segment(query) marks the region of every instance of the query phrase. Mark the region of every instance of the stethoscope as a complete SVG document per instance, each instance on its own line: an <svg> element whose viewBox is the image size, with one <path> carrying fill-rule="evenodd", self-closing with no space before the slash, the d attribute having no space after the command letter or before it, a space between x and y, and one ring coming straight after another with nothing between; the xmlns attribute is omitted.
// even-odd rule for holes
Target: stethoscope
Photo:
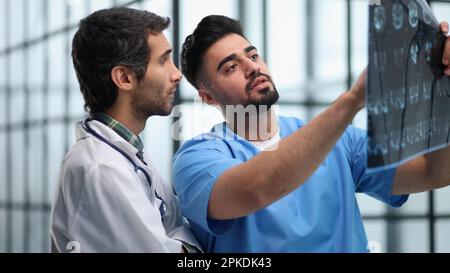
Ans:
<svg viewBox="0 0 450 273"><path fill-rule="evenodd" d="M115 150L128 160L133 166L135 172L141 171L144 175L150 187L151 189L152 187L152 181L150 176L147 171L136 163L130 156L117 146L115 145L92 129L88 123L88 122L92 120L93 119L88 118L88 119L83 120L82 125L85 131L89 133L101 141L105 143ZM160 204L159 209L161 216L162 221L163 217L166 213L167 208L166 203L161 196L157 193L156 188L155 189L155 197L161 201L161 206Z"/></svg>

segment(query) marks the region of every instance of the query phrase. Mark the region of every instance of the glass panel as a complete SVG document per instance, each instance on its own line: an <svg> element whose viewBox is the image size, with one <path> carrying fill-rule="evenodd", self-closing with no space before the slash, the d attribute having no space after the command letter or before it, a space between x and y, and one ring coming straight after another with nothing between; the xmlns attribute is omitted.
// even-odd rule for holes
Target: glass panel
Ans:
<svg viewBox="0 0 450 273"><path fill-rule="evenodd" d="M337 81L333 80L329 80L321 82L311 82L311 85L309 86L312 99L321 102L329 103L335 100L342 94L347 90L346 83L344 79Z"/></svg>
<svg viewBox="0 0 450 273"><path fill-rule="evenodd" d="M119 5L124 5L132 1L128 0L115 0L116 4ZM89 1L91 0L87 0L85 1ZM145 0L148 1L150 0Z"/></svg>
<svg viewBox="0 0 450 273"><path fill-rule="evenodd" d="M358 112L358 113L353 120L352 124L357 127L360 128L365 129L366 131L367 127L367 112L365 108L364 109Z"/></svg>
<svg viewBox="0 0 450 273"><path fill-rule="evenodd" d="M232 17L233 18L237 18L237 2L232 0L228 1L220 1L198 0L180 0L181 22L181 29L182 37L185 37L193 31L202 18L208 15L215 14L220 14Z"/></svg>
<svg viewBox="0 0 450 273"><path fill-rule="evenodd" d="M224 121L223 117L220 111L215 108L202 103L197 100L193 104L187 103L180 106L180 121L174 124L172 128L177 132L181 132L180 136L183 141L190 139L204 132L210 131L212 127L216 124Z"/></svg>
<svg viewBox="0 0 450 273"><path fill-rule="evenodd" d="M42 239L43 229L48 230L48 227L42 225L43 212L39 211L31 211L30 213L29 211L29 216L30 226L33 227L29 229L30 234L28 234L29 242L29 252L34 253L38 252L42 252Z"/></svg>
<svg viewBox="0 0 450 273"><path fill-rule="evenodd" d="M306 36L305 29L301 27L306 25L305 14L305 1L290 1L280 5L279 1L268 0L268 53L267 62L269 65L269 69L272 75L281 97L285 99L294 99L298 100L304 97L306 89L302 91L306 76L305 63L306 58L305 53Z"/></svg>
<svg viewBox="0 0 450 273"><path fill-rule="evenodd" d="M143 2L141 1L129 1L124 4L127 4L129 5L126 6L132 8L137 9L142 9L143 5ZM127 3L129 3L132 2L132 4L129 4Z"/></svg>
<svg viewBox="0 0 450 273"><path fill-rule="evenodd" d="M447 220L438 220L436 223L436 252L444 253L450 253L450 219L445 219Z"/></svg>
<svg viewBox="0 0 450 273"><path fill-rule="evenodd" d="M80 118L86 115L85 111L84 110L84 102L83 97L80 90L78 86L76 87L71 87L71 90L69 95L70 97L69 113L71 117L80 117Z"/></svg>
<svg viewBox="0 0 450 273"><path fill-rule="evenodd" d="M427 211L429 210L428 205L428 192L421 192L423 193L419 193L410 195L408 200L402 207L397 209L396 212L402 214L417 214L424 215L429 212Z"/></svg>
<svg viewBox="0 0 450 273"><path fill-rule="evenodd" d="M148 0L142 2L142 7L141 9L147 10L151 12L155 13L161 16L163 16L170 17L171 21L171 28L173 27L172 8L172 1L162 0Z"/></svg>
<svg viewBox="0 0 450 273"><path fill-rule="evenodd" d="M42 147L43 139L43 127L35 127L28 130L29 138L29 148L27 152L27 159L29 168L26 173L27 174L30 187L30 198L32 203L41 203L43 196L43 167L42 161L43 155L43 145Z"/></svg>
<svg viewBox="0 0 450 273"><path fill-rule="evenodd" d="M29 110L29 115L28 119L31 121L41 121L44 117L43 118L44 108L43 93L42 88L35 88L37 89L30 90L29 99L29 107L28 112Z"/></svg>
<svg viewBox="0 0 450 273"><path fill-rule="evenodd" d="M429 232L428 223L426 219L422 220L408 220L402 221L398 223L399 230L398 234L400 243L399 252L409 252L407 253L416 252L429 252Z"/></svg>
<svg viewBox="0 0 450 273"><path fill-rule="evenodd" d="M10 19L9 28L10 26L9 35L9 45L12 46L17 45L20 43L24 42L24 0L16 0L14 1L9 1L9 21Z"/></svg>
<svg viewBox="0 0 450 273"><path fill-rule="evenodd" d="M27 72L28 78L26 79L30 88L31 92L35 91L43 86L45 81L44 74L44 59L45 55L44 52L45 48L42 42L32 46L32 47L28 48L28 55Z"/></svg>
<svg viewBox="0 0 450 273"><path fill-rule="evenodd" d="M28 12L27 19L28 23L27 30L28 28L27 35L27 39L33 39L39 37L41 37L44 33L45 18L44 17L44 0L33 0L31 1L26 1L27 8ZM52 14L51 16L56 16Z"/></svg>
<svg viewBox="0 0 450 273"><path fill-rule="evenodd" d="M10 117L10 123L14 124L15 123L20 123L24 121L25 119L25 94L23 89L21 88L15 88L11 90L10 111L9 115Z"/></svg>
<svg viewBox="0 0 450 273"><path fill-rule="evenodd" d="M11 132L11 140L12 154L10 159L11 163L12 187L13 191L12 192L12 200L19 203L24 202L24 182L26 171L22 168L24 168L24 160L25 156L24 151L24 132L21 130L16 130Z"/></svg>
<svg viewBox="0 0 450 273"><path fill-rule="evenodd" d="M50 144L48 148L48 163L47 167L49 183L48 192L47 194L48 198L47 202L51 203L55 194L58 176L59 168L63 159L64 155L64 126L58 123L56 124L52 124L48 126L47 130L49 142Z"/></svg>
<svg viewBox="0 0 450 273"><path fill-rule="evenodd" d="M196 89L183 77L183 78L180 84L180 87L182 98L185 100L193 98L199 98L198 93Z"/></svg>
<svg viewBox="0 0 450 273"><path fill-rule="evenodd" d="M62 29L65 25L66 17L66 12L65 8L66 4L66 1L56 0L48 0L48 4L49 10L48 9L49 19L49 31L51 32Z"/></svg>
<svg viewBox="0 0 450 273"><path fill-rule="evenodd" d="M358 193L360 194L356 194L357 201L360 209L361 215L366 216L378 216L382 215L387 212L386 211L386 205L385 205L381 202L365 194L364 194Z"/></svg>
<svg viewBox="0 0 450 273"><path fill-rule="evenodd" d="M104 9L110 7L112 5L110 0L94 0L96 1L91 1L90 8L92 13L93 12L102 9Z"/></svg>
<svg viewBox="0 0 450 273"><path fill-rule="evenodd" d="M169 182L171 181L171 174L172 152L172 139L170 136L171 119L168 117L155 116L148 119L147 124L145 130L143 134L145 140L144 141L145 152L151 159L156 168L165 180Z"/></svg>
<svg viewBox="0 0 450 273"><path fill-rule="evenodd" d="M6 209L4 209L0 207L0 253L4 253L7 251L6 246L6 240L7 236L6 231L6 220L7 222L6 215Z"/></svg>
<svg viewBox="0 0 450 273"><path fill-rule="evenodd" d="M435 210L436 214L450 214L450 201L449 203L450 197L450 186L447 186L447 187L436 190L435 191L435 201L434 199L435 205Z"/></svg>
<svg viewBox="0 0 450 273"><path fill-rule="evenodd" d="M88 11L88 7L86 6L89 2L93 2L94 1L86 0L67 0L67 4L69 5L70 11L70 17L69 21L71 25L76 24L78 24L80 20L86 16L87 16L86 12Z"/></svg>
<svg viewBox="0 0 450 273"><path fill-rule="evenodd" d="M48 103L47 101L48 107L47 112L50 118L59 118L63 116L65 111L64 107L65 101L64 95L65 96L63 88L50 88L49 90L48 99Z"/></svg>
<svg viewBox="0 0 450 273"><path fill-rule="evenodd" d="M369 248L371 252L379 253L379 252L383 253L386 252L387 247L386 236L386 224L385 220L365 220L364 223L365 228L368 240L368 248Z"/></svg>
<svg viewBox="0 0 450 273"><path fill-rule="evenodd" d="M6 13L7 15L6 6L6 2L8 1L0 1L0 24L0 50L3 50L6 46L6 31L5 33L6 27Z"/></svg>
<svg viewBox="0 0 450 273"><path fill-rule="evenodd" d="M5 61L4 63L5 58L0 58L0 126L4 125L6 122L6 104L7 106L6 97L6 87L4 67Z"/></svg>
<svg viewBox="0 0 450 273"><path fill-rule="evenodd" d="M368 57L367 59L368 51L368 36L367 32L368 28L368 8L367 1L352 1L352 9L351 18L352 22L351 26L352 36L352 46L351 53L352 73L355 81L362 71L368 64Z"/></svg>
<svg viewBox="0 0 450 273"><path fill-rule="evenodd" d="M9 55L10 58L8 62L9 66L10 84L13 88L18 88L23 86L25 80L23 71L24 69L24 51L12 51L14 52Z"/></svg>
<svg viewBox="0 0 450 273"><path fill-rule="evenodd" d="M180 53L181 51L181 47L187 35L192 33L195 28L202 18L208 15L214 14L225 15L237 19L237 2L232 0L228 1L193 0L181 0L180 3ZM183 80L181 83L181 96L183 97L190 98L197 97L197 91L189 84L187 80Z"/></svg>
<svg viewBox="0 0 450 273"><path fill-rule="evenodd" d="M6 131L0 131L0 147L1 151L3 151L0 155L0 203L6 201L7 194L6 191L6 186L8 182L6 179L6 164L7 160L10 160L7 158L6 149L6 144L7 146L6 139ZM0 223L2 223L1 220Z"/></svg>
<svg viewBox="0 0 450 273"><path fill-rule="evenodd" d="M49 41L49 51L51 55L49 62L49 70L50 78L49 85L54 88L58 88L63 91L66 76L65 75L65 66L69 60L69 55L66 54L66 35L57 35L59 36L52 37Z"/></svg>
<svg viewBox="0 0 450 273"><path fill-rule="evenodd" d="M69 56L68 62L65 64L68 66L69 72L69 82L70 90L69 97L70 101L69 108L69 115L72 117L80 117L84 115L85 114L84 107L84 102L83 98L76 75L76 73L73 66L72 58ZM73 30L69 36L71 40L74 35L76 30ZM73 134L72 131L71 134Z"/></svg>
<svg viewBox="0 0 450 273"><path fill-rule="evenodd" d="M445 21L450 22L450 3L437 3L433 2L431 6L433 10L433 12L435 16L439 22Z"/></svg>
<svg viewBox="0 0 450 273"><path fill-rule="evenodd" d="M251 42L259 51L261 53L264 51L262 25L263 27L263 20L262 5L263 1L259 0L247 0L243 1L241 0L241 4L245 5L245 10L246 14L245 14L244 18L241 18L241 22L245 35ZM262 57L267 57L266 55Z"/></svg>
<svg viewBox="0 0 450 273"><path fill-rule="evenodd" d="M285 105L279 104L281 105L276 105L275 112L279 115L289 117L294 117L299 119L303 121L305 121L307 117L307 111L306 107L302 106L291 106Z"/></svg>
<svg viewBox="0 0 450 273"><path fill-rule="evenodd" d="M42 247L41 251L45 253L49 253L50 251L50 235L49 231L50 223L50 211L44 211L42 216L43 218L41 223L40 223L43 227L42 234L37 236L40 236L42 239Z"/></svg>
<svg viewBox="0 0 450 273"><path fill-rule="evenodd" d="M13 210L12 213L12 252L17 253L24 252L24 220L24 211L20 210Z"/></svg>
<svg viewBox="0 0 450 273"><path fill-rule="evenodd" d="M316 78L320 81L336 81L344 79L346 75L346 5L345 1L339 0L321 0L319 1L314 1L314 54L315 68L314 73Z"/></svg>
<svg viewBox="0 0 450 273"><path fill-rule="evenodd" d="M368 47L367 43L368 15L367 1L352 1L352 14L351 12L352 20L351 28L352 34L352 40L351 59L353 83L358 77L362 71L367 65L367 61ZM353 121L353 125L360 128L367 129L367 114L366 109L362 109L355 117Z"/></svg>

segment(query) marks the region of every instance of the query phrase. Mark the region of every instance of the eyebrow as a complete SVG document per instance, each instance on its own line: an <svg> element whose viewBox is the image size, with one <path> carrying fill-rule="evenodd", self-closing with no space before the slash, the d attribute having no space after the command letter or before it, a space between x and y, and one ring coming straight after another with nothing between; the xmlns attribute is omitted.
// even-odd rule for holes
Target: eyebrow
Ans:
<svg viewBox="0 0 450 273"><path fill-rule="evenodd" d="M244 49L245 54L246 53L247 53L253 50L257 50L255 46L250 46Z"/></svg>
<svg viewBox="0 0 450 273"><path fill-rule="evenodd" d="M171 54L173 50L174 49L168 48L170 49L167 49L164 53L160 55L159 59L160 59L166 56L167 55Z"/></svg>
<svg viewBox="0 0 450 273"><path fill-rule="evenodd" d="M219 71L222 66L226 63L233 60L237 57L237 54L234 53L230 55L221 60L217 68L217 71ZM253 50L256 50L256 47L254 46L250 46L242 50L246 53L247 53Z"/></svg>

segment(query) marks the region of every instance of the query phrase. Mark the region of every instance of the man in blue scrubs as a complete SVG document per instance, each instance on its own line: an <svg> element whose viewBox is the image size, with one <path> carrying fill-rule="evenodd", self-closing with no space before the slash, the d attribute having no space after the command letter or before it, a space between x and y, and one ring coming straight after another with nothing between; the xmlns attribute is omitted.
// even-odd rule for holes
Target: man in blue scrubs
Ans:
<svg viewBox="0 0 450 273"><path fill-rule="evenodd" d="M246 40L238 22L223 16L208 16L203 19L191 35L187 37L182 49L182 71L188 80L198 91L203 101L220 109L227 121L214 127L211 131L186 142L174 156L173 176L176 190L179 196L183 213L190 221L194 232L205 250L211 252L368 252L367 240L358 206L355 197L355 192L363 192L393 207L398 207L406 201L409 193L420 192L450 185L450 147L415 159L394 170L370 174L366 172L366 150L367 140L365 131L349 126L356 113L364 107L365 71L349 91L343 94L326 110L306 125L300 119L275 116L272 105L278 100L278 93L266 65L258 54L257 49ZM449 75L450 43L448 39L443 62L446 66L445 74ZM442 24L442 30L447 33L448 25Z"/></svg>

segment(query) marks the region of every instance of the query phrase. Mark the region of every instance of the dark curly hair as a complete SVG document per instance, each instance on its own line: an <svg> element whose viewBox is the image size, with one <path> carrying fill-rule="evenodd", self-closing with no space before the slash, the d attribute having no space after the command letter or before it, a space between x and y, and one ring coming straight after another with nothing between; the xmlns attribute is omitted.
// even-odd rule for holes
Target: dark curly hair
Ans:
<svg viewBox="0 0 450 273"><path fill-rule="evenodd" d="M192 34L186 37L185 41L183 44L181 54L181 66L182 72L190 83L197 89L199 89L198 82L198 73L202 63L205 52L216 42L225 36L232 33L237 34L244 37L242 28L238 21L232 19L225 16L217 15L211 15L202 19Z"/></svg>
<svg viewBox="0 0 450 273"><path fill-rule="evenodd" d="M79 22L79 28L73 39L72 46L72 59L81 90L85 102L84 109L92 113L102 111L112 106L117 98L118 94L117 87L111 77L111 71L115 66L122 65L134 72L139 82L143 79L150 57L150 49L148 43L148 34L159 34L168 27L171 19L161 17L151 12L122 7L98 10Z"/></svg>

